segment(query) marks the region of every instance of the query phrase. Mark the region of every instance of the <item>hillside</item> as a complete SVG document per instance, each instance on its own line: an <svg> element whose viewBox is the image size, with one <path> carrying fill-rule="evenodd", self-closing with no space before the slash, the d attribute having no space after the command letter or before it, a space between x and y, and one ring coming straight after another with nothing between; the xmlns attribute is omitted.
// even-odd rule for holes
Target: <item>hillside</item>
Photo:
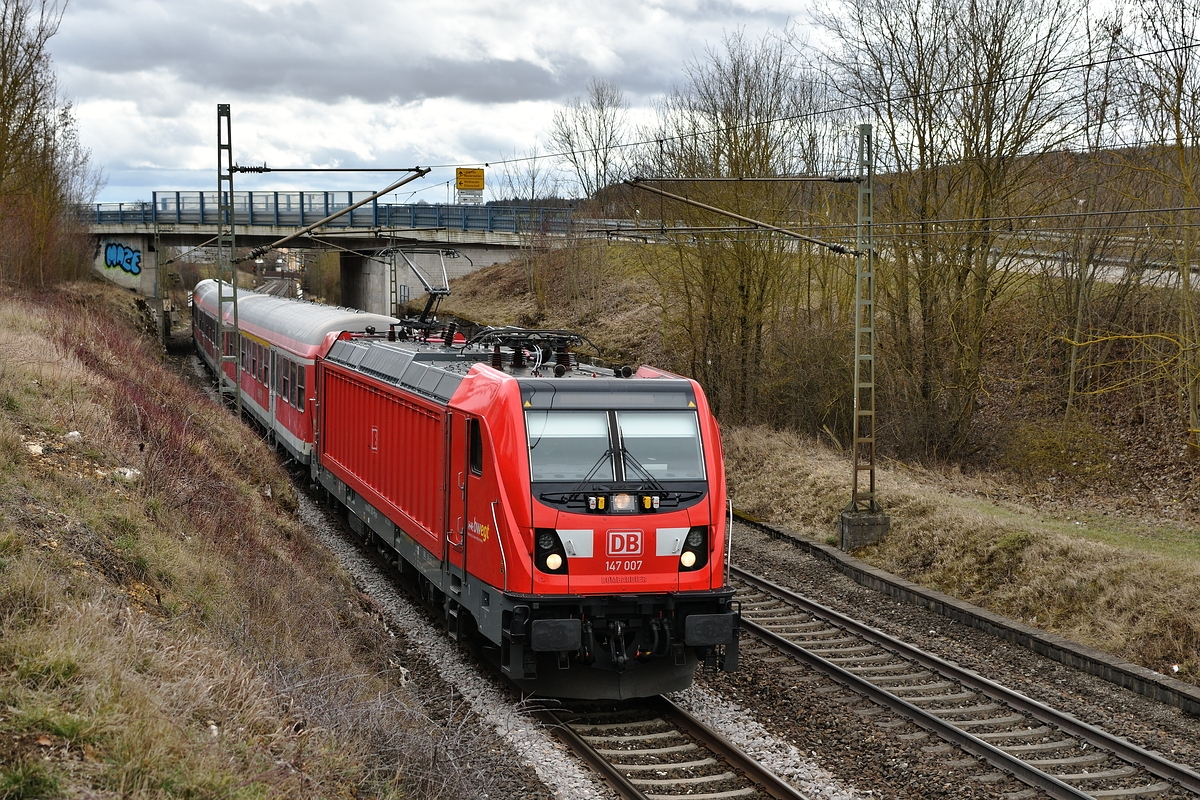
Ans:
<svg viewBox="0 0 1200 800"><path fill-rule="evenodd" d="M1178 438L1166 431L1165 412L1152 420L1114 413L1112 398L1096 420L1078 419L1064 425L1061 410L1041 408L1032 393L1025 403L1002 403L998 394L980 414L989 437L978 455L963 461L920 466L915 459L881 455L878 481L879 497L893 524L884 543L856 554L876 567L1184 680L1200 684L1200 529L1195 504L1189 501L1193 466L1184 462ZM550 254L549 264L516 263L487 268L454 282L442 311L483 324L537 325L575 329L589 337L611 361L645 362L680 369L663 351L663 326L654 282L638 272L628 251L615 246L599 259L608 262L604 270L582 271L592 289L582 297L564 283L564 265L572 256ZM722 424L728 475L735 507L754 516L788 526L815 539L833 542L837 517L849 498L851 471L848 453L835 445L827 430L813 436L769 427ZM531 279L540 270L556 287L540 305ZM1008 348L1014 359L998 363L1001 374L1029 372L1015 348Z"/></svg>
<svg viewBox="0 0 1200 800"><path fill-rule="evenodd" d="M422 696L401 665L413 661L403 637L389 630L377 608L297 520L295 489L279 461L253 432L170 367L148 335L144 305L114 287L88 283L57 288L52 296L0 295L0 798L479 796L481 772L457 757L461 709Z"/></svg>

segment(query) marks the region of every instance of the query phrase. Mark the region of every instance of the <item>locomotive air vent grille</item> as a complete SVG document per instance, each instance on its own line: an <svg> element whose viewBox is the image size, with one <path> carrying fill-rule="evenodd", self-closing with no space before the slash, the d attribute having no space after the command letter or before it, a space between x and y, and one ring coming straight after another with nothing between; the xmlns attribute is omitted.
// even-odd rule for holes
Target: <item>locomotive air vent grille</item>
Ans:
<svg viewBox="0 0 1200 800"><path fill-rule="evenodd" d="M363 372L381 378L393 384L399 383L412 361L412 353L379 347L369 349L357 367Z"/></svg>
<svg viewBox="0 0 1200 800"><path fill-rule="evenodd" d="M329 353L328 359L340 363L356 368L363 359L367 352L367 348L351 342L343 341L337 341L331 349Z"/></svg>

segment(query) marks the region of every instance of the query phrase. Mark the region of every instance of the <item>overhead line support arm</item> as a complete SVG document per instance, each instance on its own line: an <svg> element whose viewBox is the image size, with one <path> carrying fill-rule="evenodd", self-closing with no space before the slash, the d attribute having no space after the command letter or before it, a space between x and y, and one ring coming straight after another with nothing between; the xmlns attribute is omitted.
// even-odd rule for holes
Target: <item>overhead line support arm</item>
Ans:
<svg viewBox="0 0 1200 800"><path fill-rule="evenodd" d="M270 251L280 247L288 242L305 235L322 226L362 206L394 191L400 187L429 173L432 169L416 167L406 171L414 172L382 190L362 200L332 214L268 245L256 248L247 255L233 262L240 263L258 258Z"/></svg>
<svg viewBox="0 0 1200 800"><path fill-rule="evenodd" d="M662 190L647 184L644 179L636 178L624 182L629 186L647 191L689 205L750 224L756 227L780 233L786 236L810 243L827 249L838 254L858 256L863 255L860 251L835 243L827 242L748 217Z"/></svg>

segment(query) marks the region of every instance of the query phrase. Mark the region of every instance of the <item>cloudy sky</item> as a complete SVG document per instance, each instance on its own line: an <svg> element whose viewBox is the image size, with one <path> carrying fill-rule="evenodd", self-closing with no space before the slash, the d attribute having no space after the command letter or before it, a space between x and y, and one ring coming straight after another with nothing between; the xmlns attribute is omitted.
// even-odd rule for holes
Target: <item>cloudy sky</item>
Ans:
<svg viewBox="0 0 1200 800"><path fill-rule="evenodd" d="M402 191L420 190L414 198L443 203L454 165L479 165L526 152L538 141L544 148L555 105L582 93L593 75L620 85L635 110L646 114L656 98L682 80L683 66L728 32L742 29L751 40L803 18L803 6L793 0L604 0L509 3L479 0L203 0L69 0L58 35L49 43L64 95L75 103L81 137L108 179L100 201L149 200L152 190L216 189L216 104L231 104L233 155L238 164L283 167L441 167ZM381 189L393 180L387 175L278 175L236 176L235 189Z"/></svg>

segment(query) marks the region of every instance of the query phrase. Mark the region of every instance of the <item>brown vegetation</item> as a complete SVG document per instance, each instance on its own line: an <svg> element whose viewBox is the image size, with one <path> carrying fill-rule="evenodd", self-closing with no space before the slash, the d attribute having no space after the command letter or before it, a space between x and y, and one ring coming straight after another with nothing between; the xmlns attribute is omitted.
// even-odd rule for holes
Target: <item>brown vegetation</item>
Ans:
<svg viewBox="0 0 1200 800"><path fill-rule="evenodd" d="M61 792L99 797L468 796L475 776L449 760L435 762L427 743L457 729L441 729L402 684L403 641L391 636L378 610L295 519L296 495L279 463L250 430L161 363L133 300L116 289L67 284L51 298L0 295L0 688L0 798L49 797Z"/></svg>

